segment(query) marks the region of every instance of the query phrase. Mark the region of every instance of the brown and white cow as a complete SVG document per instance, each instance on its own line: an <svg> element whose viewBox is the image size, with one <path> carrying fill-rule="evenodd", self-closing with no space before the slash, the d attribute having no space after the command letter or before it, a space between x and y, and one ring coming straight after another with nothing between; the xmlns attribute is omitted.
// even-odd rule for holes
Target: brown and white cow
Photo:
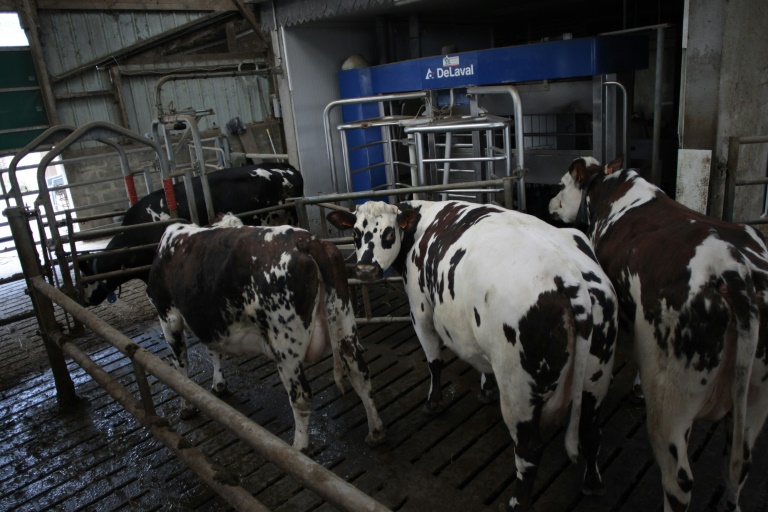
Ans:
<svg viewBox="0 0 768 512"><path fill-rule="evenodd" d="M598 265L586 236L576 230L559 230L531 216L493 206L454 201L442 202L413 201L394 205L372 201L357 207L356 213L334 211L327 218L338 228L354 228L358 276L365 281L378 278L391 266L401 273L409 300L412 322L428 361L432 381L427 403L440 401L441 341L483 374L494 374L498 383L502 414L514 441L518 485L507 506L511 511L529 508L533 485L543 447L539 427L562 418L572 404L566 439L567 454L575 461L581 448L587 461L583 491L589 495L604 491L596 461L601 437L596 413L610 383L616 337L618 308L612 286Z"/></svg>
<svg viewBox="0 0 768 512"><path fill-rule="evenodd" d="M682 206L631 170L621 170L622 157L603 168L594 158L576 159L562 179L563 190L550 202L550 212L566 222L585 224L599 261L613 283L619 298L622 315L634 336L634 345L647 405L647 424L654 455L661 469L666 511L686 511L690 502L693 479L687 455L688 438L694 419L718 420L730 412L731 446L722 509L738 510L739 493L749 471L752 448L768 413L768 252L763 236L751 227L716 220Z"/></svg>
<svg viewBox="0 0 768 512"><path fill-rule="evenodd" d="M149 275L147 294L158 312L163 333L172 350L174 365L186 376L188 364L184 330L191 331L204 343L213 362L213 393L223 392L227 387L220 369L221 351L238 354L263 354L277 362L278 373L289 395L295 421L294 448L305 449L309 446L308 430L311 405L311 390L303 369L303 363L315 361L329 351L333 352L335 381L343 393L343 374L347 375L366 408L369 430L365 441L372 446L383 441L386 432L372 399L369 372L361 353L351 306L343 256L333 244L321 241L304 230L288 226L270 228L245 226L236 217L229 215L208 229L189 224L171 224L163 235ZM182 399L182 418L194 413L194 407Z"/></svg>

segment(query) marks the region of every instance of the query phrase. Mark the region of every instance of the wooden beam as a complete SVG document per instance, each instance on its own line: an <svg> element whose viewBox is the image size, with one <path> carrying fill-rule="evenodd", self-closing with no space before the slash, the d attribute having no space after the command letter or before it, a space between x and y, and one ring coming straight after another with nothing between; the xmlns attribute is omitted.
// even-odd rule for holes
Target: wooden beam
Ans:
<svg viewBox="0 0 768 512"><path fill-rule="evenodd" d="M43 10L47 9L68 10L99 10L103 11L122 10L132 10L145 11L149 10L162 11L225 11L236 10L230 0L110 0L38 0L38 9Z"/></svg>
<svg viewBox="0 0 768 512"><path fill-rule="evenodd" d="M234 12L210 13L209 14L178 27L141 41L112 53L79 65L75 68L65 71L50 79L54 84L63 80L99 66L105 66L113 64L118 60L125 59L139 54L173 39L212 24L223 23L229 20L231 16L237 16ZM31 0L23 0L28 3Z"/></svg>
<svg viewBox="0 0 768 512"><path fill-rule="evenodd" d="M130 59L120 66L122 72L126 74L132 74L136 72L156 72L176 68L198 68L223 66L236 67L244 62L265 62L264 58L258 58L254 52L238 52L236 53L219 53L183 54L166 56L144 55ZM206 64L214 60L216 64Z"/></svg>
<svg viewBox="0 0 768 512"><path fill-rule="evenodd" d="M25 31L29 44L37 76L38 82L41 88L43 102L47 117L50 126L59 125L59 120L55 97L52 89L51 82L45 63L43 51L39 35L39 22L37 14L37 7L34 0L21 0L18 12L20 18L21 24Z"/></svg>
<svg viewBox="0 0 768 512"><path fill-rule="evenodd" d="M267 47L266 41L261 32L261 27L251 8L245 4L243 0L230 0L235 5L242 15L245 20L250 24L254 31L255 35L259 41L259 45L262 49Z"/></svg>
<svg viewBox="0 0 768 512"><path fill-rule="evenodd" d="M110 77L115 100L117 104L122 126L125 128L130 129L130 124L126 105L124 99L122 87L122 76L118 66L113 66L109 68Z"/></svg>

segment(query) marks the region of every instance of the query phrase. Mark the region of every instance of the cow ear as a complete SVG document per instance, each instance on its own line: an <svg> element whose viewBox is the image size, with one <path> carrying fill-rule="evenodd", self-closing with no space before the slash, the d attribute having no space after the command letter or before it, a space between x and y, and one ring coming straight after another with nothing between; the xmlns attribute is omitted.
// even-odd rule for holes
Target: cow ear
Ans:
<svg viewBox="0 0 768 512"><path fill-rule="evenodd" d="M605 166L605 170L606 174L611 174L623 168L623 163L624 155L620 155L614 160Z"/></svg>
<svg viewBox="0 0 768 512"><path fill-rule="evenodd" d="M329 213L328 213L326 217L328 221L336 227L340 229L345 229L353 227L356 221L356 217L353 213L346 211L339 210L335 210Z"/></svg>
<svg viewBox="0 0 768 512"><path fill-rule="evenodd" d="M397 218L397 222L400 227L404 232L409 233L413 233L416 229L416 227L421 216L417 211L413 210L405 210L398 214Z"/></svg>
<svg viewBox="0 0 768 512"><path fill-rule="evenodd" d="M573 179L576 183L580 185L586 181L586 162L582 159L576 159L571 165L570 169L571 175Z"/></svg>

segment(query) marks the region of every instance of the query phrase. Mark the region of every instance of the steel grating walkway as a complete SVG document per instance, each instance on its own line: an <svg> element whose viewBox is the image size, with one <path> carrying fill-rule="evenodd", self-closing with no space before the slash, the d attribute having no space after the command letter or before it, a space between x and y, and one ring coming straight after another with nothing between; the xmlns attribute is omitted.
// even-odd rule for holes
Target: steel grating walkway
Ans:
<svg viewBox="0 0 768 512"><path fill-rule="evenodd" d="M443 377L445 411L431 418L420 410L429 386L429 375L422 351L410 324L363 326L361 333L372 375L375 401L388 430L386 445L372 449L365 446L366 418L359 398L350 389L342 396L334 385L330 356L305 369L314 394L311 422L311 457L392 509L404 511L495 511L510 495L515 473L513 447L497 405L483 406L476 398L479 374L446 350ZM49 370L20 372L11 355L16 341L3 332L2 353L13 367L0 366L0 510L95 510L230 511L230 507L129 416L77 366L69 366L79 393L89 404L74 415L57 415L55 393ZM629 391L635 374L628 347L621 346L618 354L614 381L603 410L603 444L600 458L608 493L602 497L581 497L579 489L582 468L570 464L563 447L563 427L549 432L535 491L537 511L661 511L660 474L652 460L645 428L644 409L628 402ZM179 423L175 393L150 378L156 406L179 432L237 479L265 505L275 511L326 511L332 508L204 415ZM274 364L263 357L229 357L224 364L231 393L225 401L289 443L293 436L293 416ZM691 511L704 510L722 494L724 426L702 422L692 432L690 452L695 479ZM754 466L740 501L744 512L768 512L768 436L764 431L753 454ZM122 330L145 348L163 357L169 354L156 321L141 304L116 320ZM113 347L87 339L81 346L123 384L136 391L131 364ZM407 315L406 295L391 287L372 290L376 314ZM191 378L204 387L210 386L210 364L199 344L190 351ZM145 299L140 284L130 299L139 305ZM34 338L33 328L27 328L25 337Z"/></svg>

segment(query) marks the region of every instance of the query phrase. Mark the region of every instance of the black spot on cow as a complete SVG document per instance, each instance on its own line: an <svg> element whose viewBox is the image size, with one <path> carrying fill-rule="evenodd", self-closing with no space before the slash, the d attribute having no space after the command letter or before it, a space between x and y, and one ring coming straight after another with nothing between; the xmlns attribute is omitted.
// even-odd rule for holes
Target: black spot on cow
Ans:
<svg viewBox="0 0 768 512"><path fill-rule="evenodd" d="M675 461L678 461L678 452L677 447L675 444L671 443L669 446L669 451Z"/></svg>
<svg viewBox="0 0 768 512"><path fill-rule="evenodd" d="M677 477L677 481L680 488L684 493L688 493L692 491L693 485L693 481L690 476L685 469L681 467L678 471Z"/></svg>
<svg viewBox="0 0 768 512"><path fill-rule="evenodd" d="M480 316L476 308L474 308L474 312L476 323L476 325L479 327L481 325L481 321Z"/></svg>
<svg viewBox="0 0 768 512"><path fill-rule="evenodd" d="M510 342L514 346L517 342L517 333L515 329L505 323L503 326L504 334L508 342Z"/></svg>
<svg viewBox="0 0 768 512"><path fill-rule="evenodd" d="M592 272L585 272L587 273L582 273L582 277L583 277L585 281L592 282L600 283L602 281L601 280L597 275Z"/></svg>
<svg viewBox="0 0 768 512"><path fill-rule="evenodd" d="M593 382L597 382L602 377L603 373L603 371L601 370L599 370L593 374L591 378L592 383Z"/></svg>
<svg viewBox="0 0 768 512"><path fill-rule="evenodd" d="M466 253L466 249L458 249L450 261L450 265L448 274L449 288L450 293L452 299L455 299L454 285L456 268Z"/></svg>
<svg viewBox="0 0 768 512"><path fill-rule="evenodd" d="M521 356L521 365L526 372L534 378L534 392L543 395L551 384L557 381L568 360L568 335L565 324L564 313L570 306L566 298L560 292L548 291L540 294L535 304L523 315L518 324L520 341L522 345Z"/></svg>
<svg viewBox="0 0 768 512"><path fill-rule="evenodd" d="M591 246L582 237L578 236L574 236L574 239L578 248L586 255L590 257L593 261L597 262L594 252Z"/></svg>
<svg viewBox="0 0 768 512"><path fill-rule="evenodd" d="M393 227L389 226L382 232L381 238L382 242L382 249L391 249L396 239L395 233Z"/></svg>

